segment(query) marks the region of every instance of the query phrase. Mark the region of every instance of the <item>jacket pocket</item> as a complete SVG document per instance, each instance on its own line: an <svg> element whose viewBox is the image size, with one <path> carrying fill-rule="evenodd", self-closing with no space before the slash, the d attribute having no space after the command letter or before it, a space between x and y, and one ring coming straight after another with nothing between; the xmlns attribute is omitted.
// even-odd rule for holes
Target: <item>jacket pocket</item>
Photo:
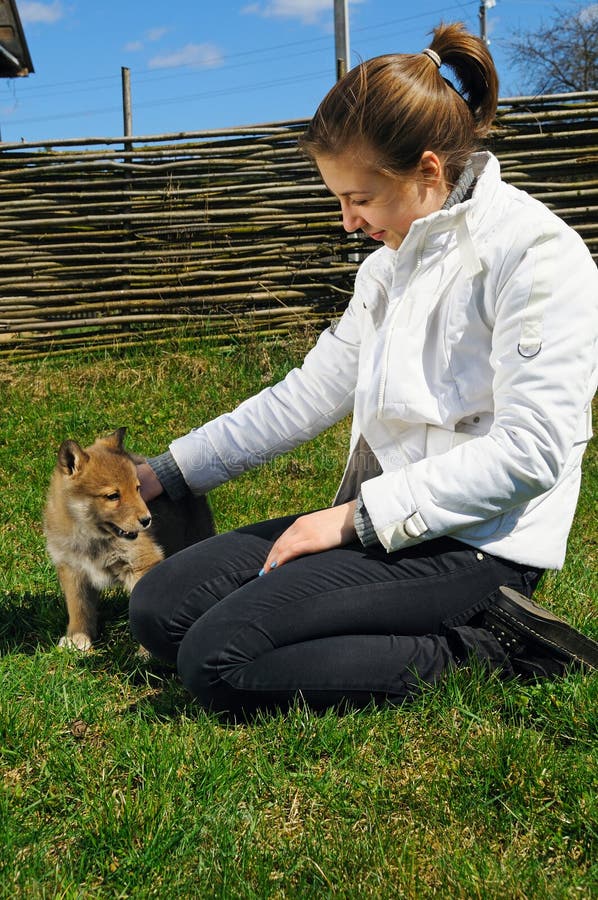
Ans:
<svg viewBox="0 0 598 900"><path fill-rule="evenodd" d="M478 436L479 435L463 432L457 432L453 429L445 428L439 426L428 424L426 430L425 457L440 455L449 451L449 450Z"/></svg>

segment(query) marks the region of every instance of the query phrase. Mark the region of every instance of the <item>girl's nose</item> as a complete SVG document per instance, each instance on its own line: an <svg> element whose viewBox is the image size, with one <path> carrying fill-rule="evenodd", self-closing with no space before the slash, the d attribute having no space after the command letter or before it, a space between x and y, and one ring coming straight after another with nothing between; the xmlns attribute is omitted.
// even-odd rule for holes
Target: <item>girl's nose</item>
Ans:
<svg viewBox="0 0 598 900"><path fill-rule="evenodd" d="M365 221L361 216L355 213L348 204L343 203L341 206L342 220L343 228L349 233L355 232L361 228Z"/></svg>

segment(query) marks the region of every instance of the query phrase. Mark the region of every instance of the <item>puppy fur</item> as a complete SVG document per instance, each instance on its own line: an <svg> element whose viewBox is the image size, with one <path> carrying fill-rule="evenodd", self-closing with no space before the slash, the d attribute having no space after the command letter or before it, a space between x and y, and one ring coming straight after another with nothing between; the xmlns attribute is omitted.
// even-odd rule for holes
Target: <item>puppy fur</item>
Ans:
<svg viewBox="0 0 598 900"><path fill-rule="evenodd" d="M130 592L141 576L165 557L214 533L213 519L205 497L188 497L178 503L163 495L146 505L140 494L136 465L144 459L128 453L124 447L125 428L119 428L108 436L99 438L84 450L74 439L62 442L50 484L44 515L44 530L48 552L55 566L66 601L68 616L67 632L59 644L87 651L97 636L97 607L101 590L113 585L120 585Z"/></svg>

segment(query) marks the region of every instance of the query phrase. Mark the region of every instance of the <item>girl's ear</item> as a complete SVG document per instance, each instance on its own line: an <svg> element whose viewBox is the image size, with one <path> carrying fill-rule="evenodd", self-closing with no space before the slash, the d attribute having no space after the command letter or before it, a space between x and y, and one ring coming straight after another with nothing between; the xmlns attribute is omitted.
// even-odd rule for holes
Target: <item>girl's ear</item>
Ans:
<svg viewBox="0 0 598 900"><path fill-rule="evenodd" d="M419 164L420 170L426 183L430 186L436 186L441 183L444 177L444 168L442 163L438 156L432 151L427 150L422 153Z"/></svg>

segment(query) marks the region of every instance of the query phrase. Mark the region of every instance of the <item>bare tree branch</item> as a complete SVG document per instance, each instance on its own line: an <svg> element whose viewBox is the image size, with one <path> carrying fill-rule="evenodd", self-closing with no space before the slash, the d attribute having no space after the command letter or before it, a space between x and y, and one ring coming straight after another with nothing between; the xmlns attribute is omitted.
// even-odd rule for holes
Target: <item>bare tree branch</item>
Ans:
<svg viewBox="0 0 598 900"><path fill-rule="evenodd" d="M504 42L510 61L521 76L521 90L530 93L555 93L573 91L598 90L598 3L577 3L564 8L554 6L552 19L547 23L543 22L533 31L517 31L511 40Z"/></svg>

